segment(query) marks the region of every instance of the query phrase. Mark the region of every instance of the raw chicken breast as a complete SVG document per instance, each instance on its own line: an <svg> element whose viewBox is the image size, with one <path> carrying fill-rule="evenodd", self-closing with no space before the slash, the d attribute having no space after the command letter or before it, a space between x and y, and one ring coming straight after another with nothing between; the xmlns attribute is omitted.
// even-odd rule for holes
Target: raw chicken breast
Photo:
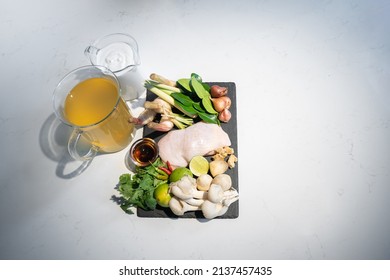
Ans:
<svg viewBox="0 0 390 280"><path fill-rule="evenodd" d="M162 137L158 143L160 156L163 161L168 161L173 165L178 167L180 166L185 167L194 156L199 155L206 155L221 147L231 145L230 139L227 133L219 126L215 124L210 124L202 122L199 122L184 129L171 131Z"/></svg>

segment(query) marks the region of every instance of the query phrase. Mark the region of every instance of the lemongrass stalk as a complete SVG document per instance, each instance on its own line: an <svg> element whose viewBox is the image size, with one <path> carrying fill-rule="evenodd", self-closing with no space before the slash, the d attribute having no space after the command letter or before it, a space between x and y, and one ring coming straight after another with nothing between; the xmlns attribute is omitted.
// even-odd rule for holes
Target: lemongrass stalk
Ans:
<svg viewBox="0 0 390 280"><path fill-rule="evenodd" d="M192 125L194 121L193 120L192 118L187 117L183 115L178 114L171 112L167 113L162 114L162 116L166 118L167 118L177 127L181 129L185 128L188 126Z"/></svg>
<svg viewBox="0 0 390 280"><path fill-rule="evenodd" d="M171 86L164 84L160 83L156 83L154 86L158 88L163 90L167 90L173 92L181 93L182 92L181 89L180 89L176 87Z"/></svg>
<svg viewBox="0 0 390 280"><path fill-rule="evenodd" d="M171 119L170 119L173 124L180 129L183 129L187 127L187 125L185 125L179 121L173 118Z"/></svg>
<svg viewBox="0 0 390 280"><path fill-rule="evenodd" d="M170 104L170 105L175 106L175 100L170 95L159 89L154 86L147 81L146 83L145 81L145 87L149 90L155 94L163 100Z"/></svg>
<svg viewBox="0 0 390 280"><path fill-rule="evenodd" d="M171 113L170 116L179 121L182 123L186 124L187 125L191 125L193 124L193 120L194 119L190 118L184 116L178 115L180 114Z"/></svg>
<svg viewBox="0 0 390 280"><path fill-rule="evenodd" d="M175 102L174 98L170 96L170 95L158 88L154 86L153 85L150 81L146 81L145 83L145 87L152 92L165 101L179 110L186 115L192 118L194 118L198 115L188 112L183 108L176 102Z"/></svg>
<svg viewBox="0 0 390 280"><path fill-rule="evenodd" d="M151 79L154 80L155 80L161 83L172 86L176 86L176 82L166 78L158 74L154 73L153 72L150 76Z"/></svg>
<svg viewBox="0 0 390 280"><path fill-rule="evenodd" d="M169 90L160 88L159 89L169 95L171 95L173 92Z"/></svg>

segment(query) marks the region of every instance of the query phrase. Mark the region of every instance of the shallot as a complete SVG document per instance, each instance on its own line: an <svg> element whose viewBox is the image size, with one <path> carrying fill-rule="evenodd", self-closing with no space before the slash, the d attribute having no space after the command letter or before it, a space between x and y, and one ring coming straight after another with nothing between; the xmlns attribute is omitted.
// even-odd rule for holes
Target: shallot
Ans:
<svg viewBox="0 0 390 280"><path fill-rule="evenodd" d="M230 111L228 110L230 109L225 108L225 109L220 112L219 111L218 118L219 120L226 123L227 121L228 123L231 118L231 116L232 116Z"/></svg>
<svg viewBox="0 0 390 280"><path fill-rule="evenodd" d="M222 87L217 85L213 85L212 87L211 85L210 91L210 95L214 98L220 97L226 95L228 93L228 89L226 87Z"/></svg>
<svg viewBox="0 0 390 280"><path fill-rule="evenodd" d="M211 100L213 104L214 108L217 112L221 112L225 109L229 109L231 105L231 100L230 98L226 96L221 96L223 97L213 98Z"/></svg>

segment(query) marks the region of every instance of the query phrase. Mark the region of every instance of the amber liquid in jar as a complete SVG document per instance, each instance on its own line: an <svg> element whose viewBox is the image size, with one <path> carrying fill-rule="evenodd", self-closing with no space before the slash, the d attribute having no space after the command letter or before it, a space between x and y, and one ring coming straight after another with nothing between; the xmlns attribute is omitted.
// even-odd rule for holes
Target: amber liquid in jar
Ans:
<svg viewBox="0 0 390 280"><path fill-rule="evenodd" d="M147 138L143 138L134 143L130 151L130 154L131 158L136 165L141 166L146 166L150 164L155 161L158 155L158 147L156 143L151 139Z"/></svg>

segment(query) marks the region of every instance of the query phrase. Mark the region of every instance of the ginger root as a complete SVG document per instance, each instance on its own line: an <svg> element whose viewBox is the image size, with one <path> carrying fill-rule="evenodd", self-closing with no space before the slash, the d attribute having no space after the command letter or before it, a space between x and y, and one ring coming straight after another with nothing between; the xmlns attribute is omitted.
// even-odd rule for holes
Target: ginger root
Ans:
<svg viewBox="0 0 390 280"><path fill-rule="evenodd" d="M228 146L224 146L215 150L215 154L212 158L214 161L221 160L225 161L227 157L228 168L233 168L235 167L235 163L239 160L238 159L234 154L234 149Z"/></svg>

